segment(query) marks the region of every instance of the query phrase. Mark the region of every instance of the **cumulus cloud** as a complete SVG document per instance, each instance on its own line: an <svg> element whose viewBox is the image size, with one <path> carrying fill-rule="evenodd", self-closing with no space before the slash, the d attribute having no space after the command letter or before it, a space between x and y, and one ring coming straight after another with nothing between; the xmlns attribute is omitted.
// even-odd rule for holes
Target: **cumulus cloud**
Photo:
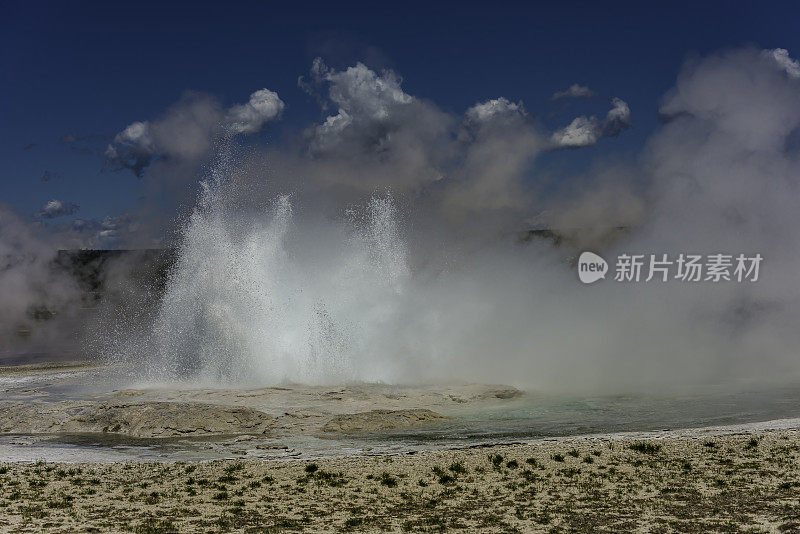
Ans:
<svg viewBox="0 0 800 534"><path fill-rule="evenodd" d="M601 121L594 116L582 116L575 118L569 125L552 133L551 140L555 148L574 148L594 145L602 138L615 136L632 126L630 109L627 103L616 97L612 100L612 109L608 111L605 118Z"/></svg>
<svg viewBox="0 0 800 534"><path fill-rule="evenodd" d="M278 119L286 106L275 92L266 89L262 89L251 94L248 104L231 106L227 114L227 121L231 130L237 133L249 134L258 133L266 123Z"/></svg>
<svg viewBox="0 0 800 534"><path fill-rule="evenodd" d="M788 50L781 48L777 48L775 49L762 51L764 55L770 58L792 78L800 78L800 62L791 58L789 55Z"/></svg>
<svg viewBox="0 0 800 534"><path fill-rule="evenodd" d="M584 146L593 144L601 137L615 135L629 124L630 113L624 101L614 99L614 107L603 121L583 117L559 134L560 142L554 143L529 116L522 102L500 97L476 103L461 114L445 112L434 103L404 91L401 76L390 70L377 71L360 62L341 70L329 67L320 57L313 60L308 77L298 79L299 86L316 98L326 117L306 130L300 151L291 147L253 152L252 169L238 172L260 173L266 165L274 169L272 180L277 188L285 180L302 186L343 202L388 187L401 196L423 194L430 210L443 212L453 224L479 223L474 214L482 212L510 220L533 201L525 180L538 153L560 146ZM134 122L116 135L106 151L107 169L130 169L138 176L149 175L150 197L164 199L166 189L190 191L184 185L196 183L199 171L229 135L256 133L271 121L278 120L286 108L282 100L272 91L264 89L252 93L248 102L225 109L214 98L190 93L154 120ZM572 92L585 92L578 85ZM185 192L181 203L191 198Z"/></svg>
<svg viewBox="0 0 800 534"><path fill-rule="evenodd" d="M351 129L362 129L388 122L396 107L411 104L414 99L402 90L400 77L388 69L379 75L361 62L343 71L336 71L328 67L320 58L316 58L312 64L311 73L312 87L327 84L329 100L337 107L337 113L327 117L325 121L315 129L316 138L313 142L316 148L324 149L326 145L335 144L342 133L353 125ZM304 83L301 77L300 84Z"/></svg>
<svg viewBox="0 0 800 534"><path fill-rule="evenodd" d="M195 164L205 157L216 139L229 134L252 134L260 132L267 123L279 119L285 106L276 93L265 88L251 94L249 101L244 104L235 105L226 110L213 98L195 93L188 93L159 118L153 121L133 122L116 135L105 151L106 168L112 170L129 169L141 178L149 166L155 161L171 160L179 164Z"/></svg>
<svg viewBox="0 0 800 534"><path fill-rule="evenodd" d="M475 123L485 122L494 118L512 115L527 115L522 102L514 103L503 97L492 99L485 102L476 104L470 108L465 112L465 116L468 121Z"/></svg>
<svg viewBox="0 0 800 534"><path fill-rule="evenodd" d="M552 137L553 142L556 147L577 147L590 146L596 144L600 136L600 125L595 117L580 116L576 118L567 126L555 132Z"/></svg>
<svg viewBox="0 0 800 534"><path fill-rule="evenodd" d="M141 177L155 155L155 144L151 136L149 122L136 122L131 124L115 136L113 144L109 144L105 152L107 167L114 169L122 169L126 168L132 170L136 176Z"/></svg>
<svg viewBox="0 0 800 534"><path fill-rule="evenodd" d="M304 176L303 189L327 190L326 196L353 201L388 187L401 198L416 198L423 207L418 212L441 218L464 232L491 232L519 215L532 200L525 179L537 154L546 149L547 141L521 103L500 97L476 103L461 114L448 113L421 97L407 93L398 74L387 70L377 72L360 63L340 71L330 68L319 58L313 62L308 79L301 78L298 84L316 98L323 110L333 109L322 122L307 130L307 151L293 156L272 153L269 162L277 175Z"/></svg>
<svg viewBox="0 0 800 534"><path fill-rule="evenodd" d="M596 93L586 86L575 83L565 90L556 92L551 96L551 100L557 100L565 98L584 98L596 95Z"/></svg>
<svg viewBox="0 0 800 534"><path fill-rule="evenodd" d="M616 97L612 99L612 109L608 112L604 121L603 121L601 133L602 137L608 137L615 136L632 125L630 108L627 103Z"/></svg>
<svg viewBox="0 0 800 534"><path fill-rule="evenodd" d="M35 215L38 218L47 219L51 219L76 213L79 209L79 205L69 202L65 202L60 200L52 199L43 206Z"/></svg>

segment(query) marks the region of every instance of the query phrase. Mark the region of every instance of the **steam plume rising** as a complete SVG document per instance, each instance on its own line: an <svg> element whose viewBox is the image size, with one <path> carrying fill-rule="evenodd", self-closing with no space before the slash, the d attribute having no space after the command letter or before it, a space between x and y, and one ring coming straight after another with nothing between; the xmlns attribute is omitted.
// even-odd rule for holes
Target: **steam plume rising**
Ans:
<svg viewBox="0 0 800 534"><path fill-rule="evenodd" d="M333 109L323 121L306 129L296 147L237 149L247 128L218 128L216 121L194 121L185 138L175 135L168 157L149 162L147 180L169 179L174 162L212 162L196 208L183 227L178 260L153 323L115 352L151 378L268 383L287 381L321 383L360 380L395 382L458 380L507 383L532 388L625 390L711 381L792 379L800 372L795 354L800 310L795 274L800 266L798 171L800 84L789 53L746 48L688 61L658 110L665 120L637 160L562 183L582 185L544 194L536 189L535 161L543 151L590 145L632 126L629 105L616 98L604 119L579 117L563 130L548 133L521 104L502 97L478 103L458 117L403 89L400 77L389 71L378 73L361 64L338 72L317 60L301 85ZM611 261L619 253L760 253L765 259L762 279L752 284L616 283L610 280L588 287L578 284L570 261L579 251L572 243L591 247ZM242 124L251 112L225 108L211 100L181 102L161 120L169 126L173 117L205 117L202 108L224 124ZM520 245L520 231L531 218L574 239L559 247L540 240ZM278 118L277 95L248 104ZM129 132L120 144L149 146L145 133ZM628 231L613 238L592 231L622 224Z"/></svg>

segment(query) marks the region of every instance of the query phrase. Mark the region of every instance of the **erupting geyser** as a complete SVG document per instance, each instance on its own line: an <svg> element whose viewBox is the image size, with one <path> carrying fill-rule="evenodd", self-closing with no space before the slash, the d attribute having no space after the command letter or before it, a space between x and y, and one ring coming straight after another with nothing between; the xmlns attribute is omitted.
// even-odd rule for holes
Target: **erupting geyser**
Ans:
<svg viewBox="0 0 800 534"><path fill-rule="evenodd" d="M294 380L315 383L357 379L386 380L392 371L374 353L382 348L376 337L391 329L397 318L397 303L406 289L409 271L406 261L405 246L397 226L395 209L390 198L372 198L364 226L342 224L328 227L305 228L294 220L289 196L279 196L260 218L248 220L226 218L212 198L194 213L188 226L183 247L154 328L155 348L162 359L164 375L237 382Z"/></svg>
<svg viewBox="0 0 800 534"><path fill-rule="evenodd" d="M660 107L666 121L649 140L641 160L602 171L554 195L537 197L529 185L538 153L562 148L532 122L522 106L501 98L476 104L459 119L405 93L393 73L377 74L361 64L339 72L315 61L313 87L328 87L339 112L307 131L303 148L253 149L232 157L244 117L274 120L282 109L274 93L254 93L250 113L224 112L208 135L225 143L194 211L184 225L177 259L153 320L134 335L123 336L110 352L148 380L239 384L466 381L560 390L626 390L721 381L795 379L800 369L793 354L798 342L798 234L797 132L800 127L799 80L781 52L743 49L689 64ZM763 256L762 275L756 283L648 282L615 282L613 259L621 254L670 255L681 253ZM596 229L625 226L613 239L595 239L593 250L609 261L609 275L588 287L578 281L573 262ZM168 115L121 145L129 158L163 152L167 171L173 145L155 146L154 136L178 119ZM533 216L572 237L557 245L545 239L521 244L519 236ZM613 136L630 124L630 110L619 101L604 122L573 122L572 129L587 125ZM713 96L720 85L737 88L720 101ZM267 107L256 96L270 96Z"/></svg>

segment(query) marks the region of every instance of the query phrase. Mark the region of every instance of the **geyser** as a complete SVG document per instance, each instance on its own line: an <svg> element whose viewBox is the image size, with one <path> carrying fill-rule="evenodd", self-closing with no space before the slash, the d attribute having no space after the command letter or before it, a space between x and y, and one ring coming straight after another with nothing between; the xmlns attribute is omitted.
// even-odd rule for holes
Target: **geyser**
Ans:
<svg viewBox="0 0 800 534"><path fill-rule="evenodd" d="M317 68L314 88L330 85L330 99L340 111L306 132L300 148L250 148L234 156L237 132L211 130L222 150L192 214L185 223L177 261L154 320L136 335L125 336L112 351L147 379L241 384L458 381L500 383L537 389L625 391L733 381L796 380L799 311L796 278L798 267L798 129L800 125L800 81L769 53L746 48L689 63L661 106L665 122L651 137L639 160L599 170L548 195L534 196L532 163L539 152L557 149L521 107L501 98L470 108L459 121L426 101L404 94L395 76L379 76L362 65L340 72ZM620 254L674 254L761 254L765 263L758 283L624 283L613 280L613 259ZM522 245L517 237L532 214L563 234L577 228L580 245L590 242L596 228L625 225L629 229L584 248L538 240ZM588 247L609 260L608 276L589 285L579 283L573 261ZM176 161L165 144L152 170L155 177ZM715 98L724 84L726 100Z"/></svg>

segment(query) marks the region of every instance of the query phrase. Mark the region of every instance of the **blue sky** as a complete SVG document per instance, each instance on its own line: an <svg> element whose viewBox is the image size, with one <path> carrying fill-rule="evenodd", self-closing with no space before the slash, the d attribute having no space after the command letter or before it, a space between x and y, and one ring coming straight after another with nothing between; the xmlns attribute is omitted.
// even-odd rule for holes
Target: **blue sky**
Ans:
<svg viewBox="0 0 800 534"><path fill-rule="evenodd" d="M563 126L579 113L605 114L609 97L622 97L632 109L633 127L618 137L578 151L558 151L540 157L539 168L576 170L598 159L635 157L649 134L658 126L658 100L673 84L685 58L750 43L763 48L786 48L796 58L800 50L797 4L708 2L654 6L639 2L593 3L371 3L367 4L240 2L210 3L46 3L14 2L5 5L0 22L0 198L22 214L32 214L53 197L82 207L72 218L99 218L128 211L146 191L142 181L129 171L104 172L101 151L108 139L133 121L155 118L187 89L211 93L227 105L246 101L249 94L263 87L276 91L286 104L284 120L265 134L273 144L324 117L314 100L297 87L297 77L306 74L314 57L321 56L335 69L362 61L373 68L390 68L402 76L404 91L433 101L444 110L460 113L477 102L502 96L514 101L521 100L532 114L549 127ZM602 98L564 107L549 101L550 95L575 83L587 85ZM85 138L71 147L58 140L70 134ZM54 178L41 180L47 170ZM84 146L90 154L74 150Z"/></svg>

